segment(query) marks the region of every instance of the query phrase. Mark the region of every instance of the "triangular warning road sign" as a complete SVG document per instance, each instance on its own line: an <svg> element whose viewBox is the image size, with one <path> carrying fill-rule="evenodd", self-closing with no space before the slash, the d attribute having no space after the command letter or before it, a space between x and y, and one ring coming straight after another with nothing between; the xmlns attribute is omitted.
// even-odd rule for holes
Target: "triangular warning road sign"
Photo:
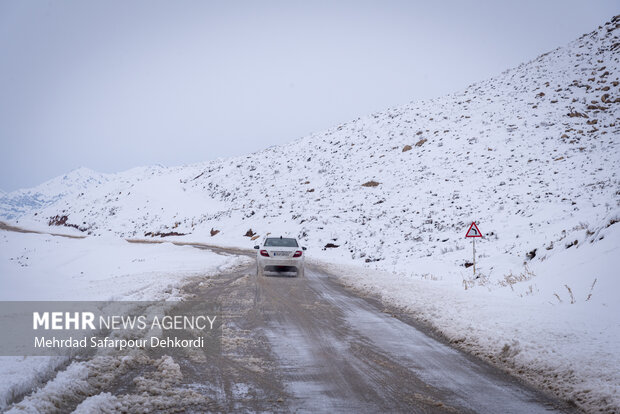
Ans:
<svg viewBox="0 0 620 414"><path fill-rule="evenodd" d="M465 237L482 237L481 233L476 224L474 223L473 221L467 232Z"/></svg>

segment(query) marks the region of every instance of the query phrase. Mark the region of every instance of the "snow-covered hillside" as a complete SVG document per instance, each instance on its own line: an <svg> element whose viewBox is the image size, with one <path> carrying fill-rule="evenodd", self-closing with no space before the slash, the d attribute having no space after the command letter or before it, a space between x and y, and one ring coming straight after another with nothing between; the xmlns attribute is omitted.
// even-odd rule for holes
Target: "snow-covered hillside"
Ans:
<svg viewBox="0 0 620 414"><path fill-rule="evenodd" d="M61 177L57 177L31 189L18 190L10 193L4 193L0 190L0 207L1 217L9 220L16 219L25 214L32 214L43 207L48 206L62 199L67 199L73 196L78 196L81 192L86 191L93 186L100 185L106 181L106 176L86 168L79 168Z"/></svg>
<svg viewBox="0 0 620 414"><path fill-rule="evenodd" d="M617 268L620 264L618 249L608 240L617 240L620 216L620 62L620 18L616 18L571 43L457 93L372 114L285 145L245 156L180 167L146 167L106 176L81 169L30 190L21 190L0 197L0 218L29 227L61 226L70 231L96 235L108 233L138 238L167 236L216 244L253 246L250 235L289 234L302 238L311 257L352 263L395 273L403 278L433 281L520 299L516 306L568 307L578 302L584 321L599 317L612 328L600 330L601 338L572 339L575 344L596 350L599 360L614 357L608 346L618 332ZM572 391L553 389L561 395L579 395L578 405L613 410L620 400L616 357L602 376L609 389L592 392L590 383L572 383ZM476 243L478 279L466 265L471 259L471 242L463 238L469 224L475 220L486 237ZM554 362L568 376L588 375L589 358L572 362ZM490 354L503 343L484 344L478 339L495 328L484 325L474 343ZM544 352L535 341L519 345L539 358ZM501 342L523 328L518 323L507 328ZM444 329L445 335L457 337L462 329ZM542 376L548 367L543 364L534 367ZM562 357L580 358L574 349ZM525 358L516 369L533 362Z"/></svg>
<svg viewBox="0 0 620 414"><path fill-rule="evenodd" d="M527 259L527 254L536 250L536 258L547 255L550 247L564 246L573 239L598 229L592 227L618 209L619 134L618 18L572 43L458 93L381 112L343 124L331 130L247 156L175 168L151 167L106 176L82 168L30 190L22 190L0 197L0 210L3 218L47 225L53 217L68 216L64 222L92 235L111 231L122 236L143 237L149 233L179 233L239 245L250 228L259 235L283 231L302 237L312 248L322 248L328 243L338 244L337 254L366 262L381 262L381 267L411 268L422 257L440 257L454 265L463 265L463 254L449 254L468 246L462 238L468 224L475 219L487 237L483 244L492 244L519 265ZM211 239L210 229L220 232Z"/></svg>

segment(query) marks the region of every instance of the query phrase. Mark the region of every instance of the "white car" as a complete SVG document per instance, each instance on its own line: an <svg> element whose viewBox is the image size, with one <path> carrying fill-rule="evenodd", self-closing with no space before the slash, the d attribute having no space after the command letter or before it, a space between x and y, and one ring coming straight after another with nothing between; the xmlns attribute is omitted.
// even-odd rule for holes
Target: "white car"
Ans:
<svg viewBox="0 0 620 414"><path fill-rule="evenodd" d="M253 247L258 250L257 255L257 261L258 275L263 276L265 272L296 272L297 276L304 277L304 256L305 247L301 247L295 238L285 238L281 236L279 238L273 237L267 237L261 244Z"/></svg>

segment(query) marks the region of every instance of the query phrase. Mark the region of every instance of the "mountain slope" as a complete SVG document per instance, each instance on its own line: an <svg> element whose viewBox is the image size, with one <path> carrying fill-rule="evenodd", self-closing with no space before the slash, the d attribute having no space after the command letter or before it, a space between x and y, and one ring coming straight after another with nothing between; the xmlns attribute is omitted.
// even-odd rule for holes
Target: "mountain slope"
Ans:
<svg viewBox="0 0 620 414"><path fill-rule="evenodd" d="M399 305L409 307L458 345L533 381L591 411L614 412L620 405L620 361L615 348L618 338L618 279L613 270L620 266L617 242L620 235L620 147L620 21L619 17L563 47L457 93L372 114L285 145L245 156L180 167L145 167L111 175L75 173L34 188L0 196L0 216L27 226L61 225L93 235L111 232L124 237L174 236L185 239L249 247L256 243L244 235L291 234L302 239L310 256L334 262L356 263L390 273L349 274L349 283L387 297L397 297ZM486 237L476 242L476 277L467 265L472 259L471 242L463 238L468 225L475 220Z"/></svg>
<svg viewBox="0 0 620 414"><path fill-rule="evenodd" d="M617 190L619 163L617 116L620 99L618 84L618 24L616 20L572 43L459 93L380 112L283 146L232 159L184 167L136 169L120 174L87 178L65 176L32 190L12 193L1 198L3 217L43 221L58 215L68 215L71 222L92 233L111 231L124 236L142 236L146 233L174 231L203 237L212 228L219 229L222 241L239 243L249 227L263 235L273 229L295 233L314 247L322 247L330 241L340 245L340 252L355 259L408 262L446 250L463 248L462 234L472 219L480 222L482 231L500 239L510 254L523 258L527 252L561 238L564 233L582 223L596 223L619 206ZM521 234L545 230L545 235L514 246L514 240ZM362 187L365 182L379 182L376 187ZM58 184L62 190L46 192ZM31 202L20 202L25 195ZM402 152L408 144L413 149Z"/></svg>

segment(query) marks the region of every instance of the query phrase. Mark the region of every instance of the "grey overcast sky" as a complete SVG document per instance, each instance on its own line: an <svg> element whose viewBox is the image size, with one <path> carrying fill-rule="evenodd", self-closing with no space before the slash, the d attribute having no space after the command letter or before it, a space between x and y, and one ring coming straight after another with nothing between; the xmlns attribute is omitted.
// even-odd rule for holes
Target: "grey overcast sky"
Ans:
<svg viewBox="0 0 620 414"><path fill-rule="evenodd" d="M179 165L246 153L290 141L378 110L456 91L565 44L602 24L620 11L618 1L355 1L115 1L40 1L0 0L0 189L7 191L32 186L81 166L104 172L115 172L146 164Z"/></svg>

